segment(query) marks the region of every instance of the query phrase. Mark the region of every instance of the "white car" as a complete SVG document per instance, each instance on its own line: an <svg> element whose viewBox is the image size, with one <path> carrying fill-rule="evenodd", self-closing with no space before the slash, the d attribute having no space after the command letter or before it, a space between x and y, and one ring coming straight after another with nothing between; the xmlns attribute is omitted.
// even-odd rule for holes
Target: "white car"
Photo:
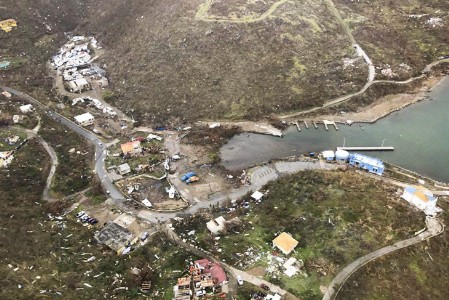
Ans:
<svg viewBox="0 0 449 300"><path fill-rule="evenodd" d="M242 276L237 276L237 278L236 278L239 285L243 285L244 282L243 281L241 277Z"/></svg>
<svg viewBox="0 0 449 300"><path fill-rule="evenodd" d="M200 290L196 292L196 296L198 297L202 296L206 294L206 291L204 290Z"/></svg>

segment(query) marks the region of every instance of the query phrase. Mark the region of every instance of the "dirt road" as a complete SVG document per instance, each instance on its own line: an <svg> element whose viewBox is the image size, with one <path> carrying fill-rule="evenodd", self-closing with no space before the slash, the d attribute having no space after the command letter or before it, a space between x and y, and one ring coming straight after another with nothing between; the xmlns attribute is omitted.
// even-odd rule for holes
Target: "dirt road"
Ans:
<svg viewBox="0 0 449 300"><path fill-rule="evenodd" d="M330 300L335 298L341 288L350 276L354 273L361 267L373 260L386 255L397 250L405 248L441 234L444 230L444 226L438 219L426 217L427 231L424 232L414 237L400 241L392 245L379 249L364 256L354 261L337 274L337 275L332 281L322 299L325 300Z"/></svg>

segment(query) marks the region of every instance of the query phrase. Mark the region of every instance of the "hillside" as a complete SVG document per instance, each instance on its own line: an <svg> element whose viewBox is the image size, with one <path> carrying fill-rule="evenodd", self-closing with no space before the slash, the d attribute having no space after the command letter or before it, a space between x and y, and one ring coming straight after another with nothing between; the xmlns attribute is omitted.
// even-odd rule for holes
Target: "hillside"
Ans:
<svg viewBox="0 0 449 300"><path fill-rule="evenodd" d="M329 12L325 3L313 1L262 1L258 7L247 5L250 1L211 2L202 0L188 1L140 1L126 2L115 0L100 3L89 12L92 23L83 24L84 31L92 31L104 45L107 50L101 61L107 66L115 94L114 103L129 110L135 109L133 114L151 122L167 122L168 117L176 118L180 121L196 119L247 118L319 105L327 99L359 89L366 80L367 70L363 60L356 59L352 65L344 69L344 59L356 58L349 39L340 25ZM236 4L240 9L236 14ZM208 2L214 4L208 8Z"/></svg>
<svg viewBox="0 0 449 300"><path fill-rule="evenodd" d="M199 119L252 119L267 115L320 106L327 100L359 90L367 80L367 67L364 61L353 52L351 39L328 5L333 1L238 0L150 1L139 0L81 1L20 1L17 5L14 1L5 0L0 7L0 18L16 18L20 25L10 33L0 32L0 59L12 62L11 68L1 71L2 84L17 86L44 98L50 89L51 81L45 68L45 62L66 39L64 32L95 35L106 50L100 61L107 69L113 94L107 99L134 117L148 123L184 123ZM419 74L425 65L443 55L449 38L448 1L401 0L393 2L385 0L375 2L336 0L334 4L355 38L371 58L376 68L376 78L398 80Z"/></svg>

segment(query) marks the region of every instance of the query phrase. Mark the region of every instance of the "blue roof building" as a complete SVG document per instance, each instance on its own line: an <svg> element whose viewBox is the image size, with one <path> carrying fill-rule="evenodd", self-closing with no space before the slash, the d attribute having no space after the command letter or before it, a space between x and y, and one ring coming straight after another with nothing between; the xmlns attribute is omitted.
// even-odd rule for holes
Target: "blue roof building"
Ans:
<svg viewBox="0 0 449 300"><path fill-rule="evenodd" d="M356 153L351 153L349 156L349 164L360 168L366 170L371 173L377 174L378 175L382 175L385 169L385 167L382 161L376 158L373 158L362 154Z"/></svg>

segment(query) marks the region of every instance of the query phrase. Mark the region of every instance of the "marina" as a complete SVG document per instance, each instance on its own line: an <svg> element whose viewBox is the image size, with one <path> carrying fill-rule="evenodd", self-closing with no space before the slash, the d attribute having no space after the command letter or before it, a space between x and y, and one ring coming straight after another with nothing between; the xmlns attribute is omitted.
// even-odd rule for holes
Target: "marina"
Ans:
<svg viewBox="0 0 449 300"><path fill-rule="evenodd" d="M293 126L284 131L284 137L282 138L258 134L243 134L234 136L228 143L221 148L220 154L223 166L234 170L269 161L311 152L318 152L328 149L336 149L340 147L349 151L363 151L367 154L443 182L449 182L449 161L447 157L449 153L449 132L447 125L447 113L449 109L449 77L446 77L440 84L433 88L429 98L405 108L400 111L394 112L372 124L365 124L357 126L340 125L338 132L331 130L327 131L317 127L317 121L311 121L316 130L304 130L300 132ZM350 148L345 146L350 144Z"/></svg>

